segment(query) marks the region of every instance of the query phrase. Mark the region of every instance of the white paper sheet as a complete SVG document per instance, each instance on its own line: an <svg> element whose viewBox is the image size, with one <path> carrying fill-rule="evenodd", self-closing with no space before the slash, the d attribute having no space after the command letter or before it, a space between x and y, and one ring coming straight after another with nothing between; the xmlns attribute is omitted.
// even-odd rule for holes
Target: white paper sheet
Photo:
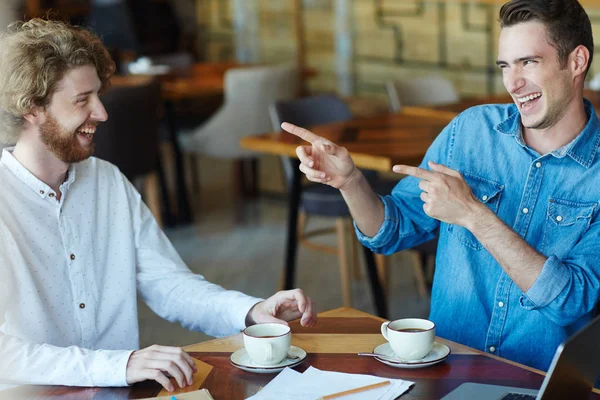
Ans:
<svg viewBox="0 0 600 400"><path fill-rule="evenodd" d="M415 383L398 379L390 379L369 375L351 374L320 370L310 366L303 374L288 368L284 370L259 392L248 400L315 400L323 396L390 380L391 384L384 387L370 390L360 393L344 396L344 400L393 400L408 390Z"/></svg>

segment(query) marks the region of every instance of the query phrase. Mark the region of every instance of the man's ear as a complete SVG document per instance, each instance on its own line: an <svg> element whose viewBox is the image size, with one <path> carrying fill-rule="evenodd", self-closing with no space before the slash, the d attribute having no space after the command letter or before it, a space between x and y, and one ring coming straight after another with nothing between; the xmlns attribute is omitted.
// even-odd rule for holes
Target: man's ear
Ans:
<svg viewBox="0 0 600 400"><path fill-rule="evenodd" d="M588 49L582 45L578 45L572 52L570 57L571 61L571 67L574 74L579 75L584 75L586 71L589 62L590 54Z"/></svg>
<svg viewBox="0 0 600 400"><path fill-rule="evenodd" d="M29 113L25 114L23 117L26 121L33 125L39 125L44 122L43 108L36 107L32 109L31 109Z"/></svg>

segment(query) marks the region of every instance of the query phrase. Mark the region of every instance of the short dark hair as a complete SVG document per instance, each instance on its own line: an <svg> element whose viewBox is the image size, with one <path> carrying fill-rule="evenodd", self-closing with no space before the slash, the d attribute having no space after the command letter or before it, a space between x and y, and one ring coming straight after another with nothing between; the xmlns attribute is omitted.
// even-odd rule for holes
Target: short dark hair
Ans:
<svg viewBox="0 0 600 400"><path fill-rule="evenodd" d="M500 8L500 23L502 28L512 26L520 23L532 21L539 21L546 27L549 43L557 49L558 56L562 67L566 66L569 54L579 45L583 45L588 49L590 54L586 75L589 70L593 59L594 47L591 24L589 17L581 5L577 0L510 0Z"/></svg>

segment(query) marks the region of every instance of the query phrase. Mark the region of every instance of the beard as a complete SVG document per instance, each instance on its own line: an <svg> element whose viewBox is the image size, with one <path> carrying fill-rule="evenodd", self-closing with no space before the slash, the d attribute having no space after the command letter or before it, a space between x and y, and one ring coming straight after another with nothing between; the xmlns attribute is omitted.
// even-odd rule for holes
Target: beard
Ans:
<svg viewBox="0 0 600 400"><path fill-rule="evenodd" d="M61 126L59 122L51 115L47 113L47 119L40 127L40 134L41 140L46 146L48 150L54 154L57 158L66 163L76 163L87 159L93 154L94 148L94 142L84 148L79 142L77 138L77 133L73 132L71 133Z"/></svg>

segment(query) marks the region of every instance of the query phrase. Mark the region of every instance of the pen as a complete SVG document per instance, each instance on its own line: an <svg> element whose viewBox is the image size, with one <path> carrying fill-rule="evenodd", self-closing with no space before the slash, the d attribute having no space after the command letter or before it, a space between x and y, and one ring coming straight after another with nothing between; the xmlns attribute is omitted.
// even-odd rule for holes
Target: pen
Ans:
<svg viewBox="0 0 600 400"><path fill-rule="evenodd" d="M171 400L176 400L178 399L174 396L171 396Z"/></svg>
<svg viewBox="0 0 600 400"><path fill-rule="evenodd" d="M327 400L361 392L386 386L392 382L388 381L384 381L376 384L373 384L353 389L336 393L330 394L322 397L316 400Z"/></svg>

